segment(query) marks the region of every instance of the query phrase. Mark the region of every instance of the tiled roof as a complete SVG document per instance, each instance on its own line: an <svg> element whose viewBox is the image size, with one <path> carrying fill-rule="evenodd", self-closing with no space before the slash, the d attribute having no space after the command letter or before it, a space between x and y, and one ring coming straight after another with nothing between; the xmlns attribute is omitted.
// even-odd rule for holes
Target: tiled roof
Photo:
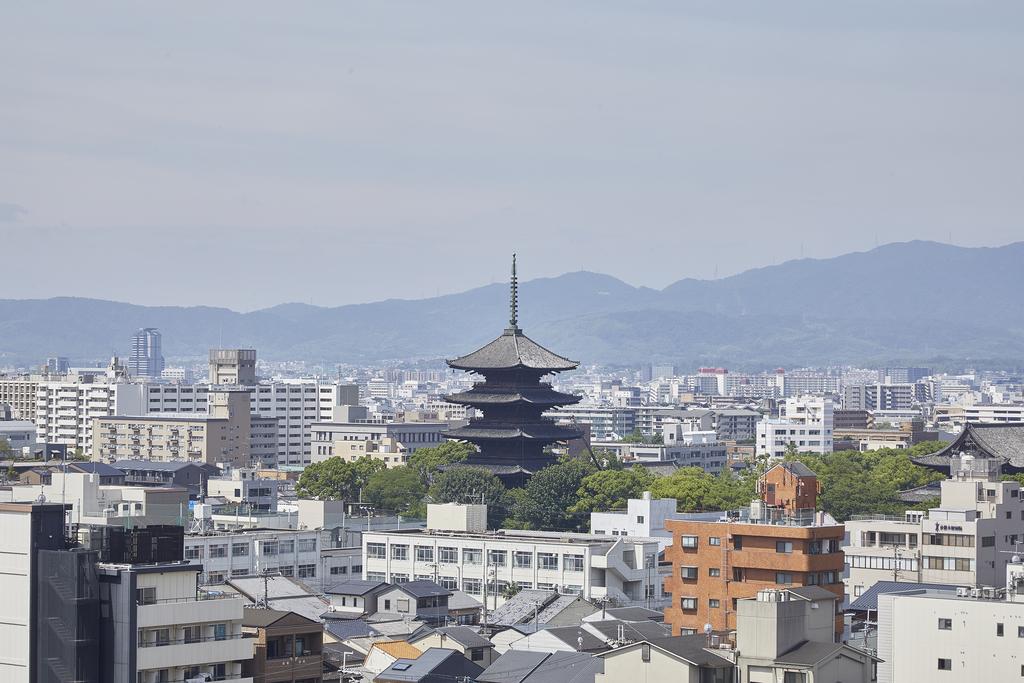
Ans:
<svg viewBox="0 0 1024 683"><path fill-rule="evenodd" d="M915 464L937 468L948 468L951 457L963 452L982 458L995 458L1001 460L1003 465L1019 470L1024 469L1024 423L968 423L960 434L944 448L932 454L911 458Z"/></svg>
<svg viewBox="0 0 1024 683"><path fill-rule="evenodd" d="M450 367L469 371L495 369L512 369L518 367L540 370L547 372L557 372L575 369L578 365L578 361L573 361L549 351L526 336L517 328L508 328L502 335L474 352L447 362Z"/></svg>
<svg viewBox="0 0 1024 683"><path fill-rule="evenodd" d="M394 586L415 598L451 595L451 591L430 580L413 580Z"/></svg>
<svg viewBox="0 0 1024 683"><path fill-rule="evenodd" d="M878 581L856 598L845 610L850 611L857 611L878 610L878 595L915 590L925 590L929 589L955 591L957 586L948 584L920 583L883 581Z"/></svg>
<svg viewBox="0 0 1024 683"><path fill-rule="evenodd" d="M373 644L373 648L376 648L397 659L401 658L408 659L416 659L421 656L422 652L408 642L400 640L391 640L389 641L378 641Z"/></svg>

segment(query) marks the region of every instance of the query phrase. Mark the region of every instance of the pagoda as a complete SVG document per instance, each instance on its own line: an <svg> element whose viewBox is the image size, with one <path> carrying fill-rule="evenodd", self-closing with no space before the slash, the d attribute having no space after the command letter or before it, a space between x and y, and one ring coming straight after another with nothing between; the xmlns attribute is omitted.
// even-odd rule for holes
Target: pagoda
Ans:
<svg viewBox="0 0 1024 683"><path fill-rule="evenodd" d="M560 425L543 414L547 411L580 401L580 396L555 391L549 383L540 381L546 375L576 369L578 363L547 350L525 335L518 325L518 298L515 255L513 255L510 289L510 324L499 337L474 352L446 362L449 367L476 373L484 377L484 381L475 383L470 390L445 397L447 401L475 408L480 416L471 418L467 425L444 433L449 438L471 442L480 450L466 461L466 465L481 466L508 480L525 477L554 462L554 458L545 452L545 447L555 442L581 438L582 432L575 427Z"/></svg>

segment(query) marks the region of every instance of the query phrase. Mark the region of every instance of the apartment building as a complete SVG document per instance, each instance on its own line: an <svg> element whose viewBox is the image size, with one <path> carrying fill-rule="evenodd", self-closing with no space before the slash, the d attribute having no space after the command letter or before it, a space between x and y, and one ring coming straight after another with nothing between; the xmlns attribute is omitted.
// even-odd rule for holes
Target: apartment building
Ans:
<svg viewBox="0 0 1024 683"><path fill-rule="evenodd" d="M246 468L231 470L227 476L207 479L206 491L208 496L224 498L229 504L240 505L249 510L276 512L278 508L278 490L280 482L275 479L266 479L258 477L258 471Z"/></svg>
<svg viewBox="0 0 1024 683"><path fill-rule="evenodd" d="M226 390L209 393L207 414L170 414L152 415L122 414L94 418L92 453L94 459L116 460L133 458L151 460L186 460L237 467L253 465L251 451L252 427L248 392Z"/></svg>
<svg viewBox="0 0 1024 683"><path fill-rule="evenodd" d="M557 590L562 593L579 595L590 600L608 598L622 605L659 604L661 597L661 577L657 563L659 548L657 539L516 530L486 531L486 505L429 505L427 529L400 530L363 533L364 580L398 583L420 579L433 581L450 590L459 589L485 602L490 610L504 603L504 593L511 583L522 589Z"/></svg>
<svg viewBox="0 0 1024 683"><path fill-rule="evenodd" d="M0 376L0 404L8 404L11 409L11 418L15 420L25 420L35 422L36 416L37 391L39 382L42 378L40 376L24 375L15 377L9 376Z"/></svg>
<svg viewBox="0 0 1024 683"><path fill-rule="evenodd" d="M627 499L627 509L604 512L592 512L590 516L590 529L592 534L616 536L652 538L658 539L660 551L672 543L672 535L665 527L666 520L683 518L683 513L676 512L677 502L675 498L653 499L650 491L645 491L640 499Z"/></svg>
<svg viewBox="0 0 1024 683"><path fill-rule="evenodd" d="M760 589L808 586L819 586L842 597L843 554L841 548L845 531L843 526L824 513L816 511L818 484L814 473L797 461L777 464L765 473L758 482L758 498L745 510L723 512L718 520L695 519L666 520L665 526L672 534L673 542L665 551L665 559L673 566L664 588L672 595L671 605L665 609L665 622L672 624L673 634L700 632L706 623L716 630L736 629L737 601L755 596ZM842 618L837 618L836 632L842 632Z"/></svg>
<svg viewBox="0 0 1024 683"><path fill-rule="evenodd" d="M210 532L186 535L184 545L184 559L192 564L201 566L200 583L205 585L222 583L230 578L257 575L265 571L299 579L305 582L316 583L321 573L321 531L314 529L300 530L269 529L228 532Z"/></svg>
<svg viewBox="0 0 1024 683"><path fill-rule="evenodd" d="M657 462L674 463L681 467L698 467L711 474L718 474L726 467L728 452L727 445L719 441L715 431L677 433L665 428L664 445L656 444L623 444L618 450L626 462L651 463Z"/></svg>
<svg viewBox="0 0 1024 683"><path fill-rule="evenodd" d="M916 384L901 384L875 383L845 386L843 393L843 408L847 410L908 410L912 408L917 400Z"/></svg>
<svg viewBox="0 0 1024 683"><path fill-rule="evenodd" d="M39 441L58 444L66 444L70 448L80 449L86 455L93 456L94 438L94 423L95 419L118 415L143 415L143 385L119 381L107 382L63 381L42 381L37 386L35 418Z"/></svg>
<svg viewBox="0 0 1024 683"><path fill-rule="evenodd" d="M252 663L244 668L244 673L259 683L321 683L323 679L323 644L324 626L322 622L314 621L293 612L254 607L244 609L243 631L255 639Z"/></svg>
<svg viewBox="0 0 1024 683"><path fill-rule="evenodd" d="M5 441L7 445L16 456L21 453L22 448L31 446L37 443L37 434L35 422L20 420L0 420L0 440Z"/></svg>
<svg viewBox="0 0 1024 683"><path fill-rule="evenodd" d="M257 383L256 372L256 349L210 349L209 354L209 362L208 383L215 386L222 385L239 385L252 386Z"/></svg>
<svg viewBox="0 0 1024 683"><path fill-rule="evenodd" d="M795 397L810 394L833 394L839 391L840 377L837 373L809 370L797 370L786 372L779 370L776 374L776 384L780 386L782 397Z"/></svg>
<svg viewBox="0 0 1024 683"><path fill-rule="evenodd" d="M134 564L101 562L95 566L99 581L105 588L100 594L101 612L111 615L104 645L100 650L100 661L110 674L102 679L111 683L161 683L165 681L210 680L252 683L253 679L244 675L242 669L253 659L254 641L242 633L244 598L221 593L209 594L197 590L200 567L177 562Z"/></svg>
<svg viewBox="0 0 1024 683"><path fill-rule="evenodd" d="M588 405L574 405L547 412L545 416L560 420L570 420L581 425L589 425L593 439L597 441L615 440L633 433L637 427L636 419L637 409L629 407L595 406Z"/></svg>
<svg viewBox="0 0 1024 683"><path fill-rule="evenodd" d="M793 398L788 398L780 408L781 417L777 419L764 419L757 423L756 448L757 454L777 458L783 457L791 445L799 453L830 453L833 449L833 402L825 397L804 396Z"/></svg>
<svg viewBox="0 0 1024 683"><path fill-rule="evenodd" d="M1016 681L1024 677L1024 659L1020 655L1024 642L1024 568L1017 556L1007 567L1006 578L998 588L943 590L908 585L904 591L878 595L878 683L894 683L917 680L940 681Z"/></svg>
<svg viewBox="0 0 1024 683"><path fill-rule="evenodd" d="M317 422L311 426L313 447L312 462L317 462L336 456L348 459L354 456L378 454L381 458L412 454L418 448L437 446L447 439L441 434L448 429L448 422L399 422L377 423L343 422ZM392 466L397 463L386 461Z"/></svg>
<svg viewBox="0 0 1024 683"><path fill-rule="evenodd" d="M756 436L757 424L761 417L759 412L747 409L720 409L714 411L715 429L721 441L747 441L754 440Z"/></svg>
<svg viewBox="0 0 1024 683"><path fill-rule="evenodd" d="M312 379L290 379L259 383L249 388L250 413L261 419L251 418L255 434L268 436L272 427L276 433L275 448L259 446L258 451L274 451L274 458L262 452L258 457L267 464L304 466L311 463L312 445L311 428L314 423L334 420L336 408L358 404L358 386ZM205 384L191 385L149 385L146 390L145 412L149 414L184 413L207 413L209 395L218 387ZM233 370L210 370L223 379L234 379ZM244 372L242 379L248 379Z"/></svg>
<svg viewBox="0 0 1024 683"><path fill-rule="evenodd" d="M846 523L849 542L843 549L848 567L847 590L852 599L858 597L877 582L882 580L969 586L1000 586L1017 541L1024 540L1024 502L1018 482L1000 480L998 461L962 455L952 458L950 478L941 482L941 503L925 512L909 511L897 518L880 515L856 516Z"/></svg>
<svg viewBox="0 0 1024 683"><path fill-rule="evenodd" d="M1024 422L1024 405L988 404L980 404L978 405L936 405L934 411L934 419L936 424L950 427L962 427L969 423L1002 423L1015 424Z"/></svg>

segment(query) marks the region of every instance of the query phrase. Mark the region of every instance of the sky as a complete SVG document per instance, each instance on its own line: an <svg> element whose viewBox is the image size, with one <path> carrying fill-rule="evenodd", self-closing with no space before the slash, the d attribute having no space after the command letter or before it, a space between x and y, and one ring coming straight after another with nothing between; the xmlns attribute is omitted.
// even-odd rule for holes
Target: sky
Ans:
<svg viewBox="0 0 1024 683"><path fill-rule="evenodd" d="M554 2L106 2L2 3L0 17L0 298L93 297L155 305L208 305L250 310L296 301L325 306L456 292L505 279L511 251L517 251L523 279L588 269L659 289L683 277L714 278L799 257L827 257L895 241L927 239L969 246L993 246L1024 239L1024 3L940 0L628 2L589 0Z"/></svg>

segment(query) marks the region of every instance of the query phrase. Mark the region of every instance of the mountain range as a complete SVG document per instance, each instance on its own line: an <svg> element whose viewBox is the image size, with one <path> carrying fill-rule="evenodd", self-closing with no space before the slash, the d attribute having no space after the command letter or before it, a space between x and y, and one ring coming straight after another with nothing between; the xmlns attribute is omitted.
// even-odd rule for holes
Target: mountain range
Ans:
<svg viewBox="0 0 1024 683"><path fill-rule="evenodd" d="M681 366L718 365L751 369L802 365L910 363L940 361L1016 366L1024 353L1024 242L991 248L969 248L919 241L893 244L827 259L800 259L715 280L682 279L661 290L632 286L612 276L582 271L520 284L520 324L529 336L552 350L587 363L633 365L645 362L673 362ZM289 303L247 313L212 307L151 307L95 299L64 297L40 300L0 300L0 365L39 364L47 355L63 355L85 362L125 353L131 334L139 327L158 327L163 335L165 357L174 358L201 357L216 346L256 348L261 358L276 360L299 359L327 365L452 357L472 350L499 334L508 320L508 285L494 284L451 295L331 307ZM646 268L672 269L670 261L642 264Z"/></svg>

